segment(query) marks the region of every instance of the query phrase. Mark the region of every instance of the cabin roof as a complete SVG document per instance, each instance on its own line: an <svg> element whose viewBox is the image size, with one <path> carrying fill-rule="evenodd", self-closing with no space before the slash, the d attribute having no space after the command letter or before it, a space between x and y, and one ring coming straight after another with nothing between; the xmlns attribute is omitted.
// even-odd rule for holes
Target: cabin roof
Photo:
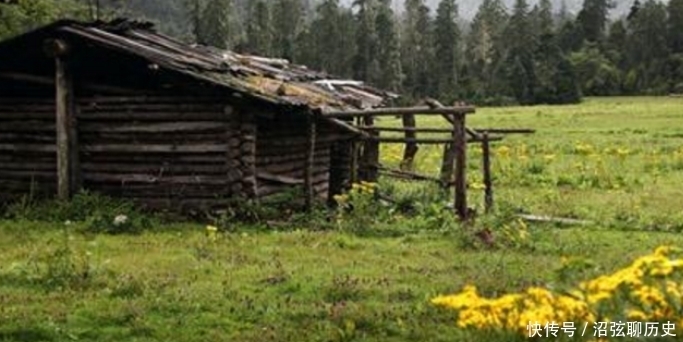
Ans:
<svg viewBox="0 0 683 342"><path fill-rule="evenodd" d="M314 109L324 110L331 109L359 109L385 106L399 95L372 87L360 81L340 80L329 74L309 69L305 66L293 64L286 60L247 55L205 46L188 44L156 32L150 23L138 22L122 19L109 22L93 22L89 23L67 20L59 21L0 43L0 56L6 47L13 46L44 37L48 34L69 35L75 36L97 45L121 52L138 56L163 68L179 72L204 81L255 97L274 104L304 106Z"/></svg>

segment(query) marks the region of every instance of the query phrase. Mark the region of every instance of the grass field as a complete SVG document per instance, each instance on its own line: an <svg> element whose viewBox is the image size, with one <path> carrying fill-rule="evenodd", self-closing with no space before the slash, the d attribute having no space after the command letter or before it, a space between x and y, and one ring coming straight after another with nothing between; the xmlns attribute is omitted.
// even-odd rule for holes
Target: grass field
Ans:
<svg viewBox="0 0 683 342"><path fill-rule="evenodd" d="M649 253L660 245L683 245L683 98L608 98L588 100L577 106L482 109L468 119L473 127L518 127L538 129L534 136L513 136L495 145L494 170L498 213L482 218L474 228L461 228L440 209L448 199L427 186L380 182L380 190L389 187L394 194L409 198L433 198L434 204L422 201L411 215L386 208L357 205L357 212L343 215L337 223L321 225L305 218L278 230L227 223L217 235L206 229L206 223L169 223L153 218L153 227L139 234L112 235L93 233L92 228L104 223L86 207L71 219L69 212L35 221L31 208L9 211L14 217L0 222L0 341L452 341L512 340L513 336L490 334L457 328L455 313L433 306L429 300L438 295L459 292L466 284L475 284L483 294L494 296L536 286L559 288L624 267L637 257ZM510 211L577 218L595 223L578 228L532 225L527 227L509 216ZM422 172L437 174L441 149L423 148L416 164ZM470 230L484 227L492 230L497 245L489 249L472 238ZM478 189L480 149L470 148L470 185ZM383 157L386 164L398 163L399 146L383 147ZM568 258L581 261L569 273L561 260ZM469 200L480 206L481 194L473 193ZM109 209L105 214L134 214ZM519 230L528 231L528 235L514 235Z"/></svg>

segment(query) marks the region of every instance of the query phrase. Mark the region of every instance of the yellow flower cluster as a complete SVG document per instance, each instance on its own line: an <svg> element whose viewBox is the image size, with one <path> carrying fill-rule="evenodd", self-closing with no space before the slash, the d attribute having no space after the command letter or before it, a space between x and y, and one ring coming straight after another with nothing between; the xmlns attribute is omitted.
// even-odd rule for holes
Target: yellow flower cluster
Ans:
<svg viewBox="0 0 683 342"><path fill-rule="evenodd" d="M578 154L586 155L590 155L595 153L595 148L590 144L580 142L575 145L575 152Z"/></svg>
<svg viewBox="0 0 683 342"><path fill-rule="evenodd" d="M466 286L461 293L434 298L431 303L458 311L457 326L464 328L489 329L502 329L527 335L529 322L582 322L590 323L624 315L630 320L645 321L655 321L672 320L683 323L680 310L682 299L683 285L680 281L680 272L683 268L683 259L672 259L673 248L660 247L652 254L637 259L631 265L612 274L599 277L579 284L578 289L570 291L566 294L557 294L546 288L532 287L523 292L490 299L479 296L474 286ZM619 308L620 312L601 312L600 307ZM607 306L601 304L613 304Z"/></svg>
<svg viewBox="0 0 683 342"><path fill-rule="evenodd" d="M359 182L361 183L356 183L352 184L352 192L358 193L361 194L374 194L377 188L377 184L375 183L368 182L364 181Z"/></svg>
<svg viewBox="0 0 683 342"><path fill-rule="evenodd" d="M218 233L218 228L215 226L209 225L207 226L206 227L206 233L208 238L212 241L216 241L218 237L217 235Z"/></svg>
<svg viewBox="0 0 683 342"><path fill-rule="evenodd" d="M359 183L353 183L350 192L345 194L335 195L333 198L339 206L343 206L349 202L353 197L360 195L374 195L378 187L377 183L362 181Z"/></svg>
<svg viewBox="0 0 683 342"><path fill-rule="evenodd" d="M462 328L493 329L501 329L527 334L529 322L539 321L546 322L569 322L589 320L594 319L586 303L572 297L564 295L557 295L546 289L538 287L529 288L524 293L510 294L494 299L490 299L478 296L475 286L468 286L459 294L455 295L438 297L432 300L433 304L444 306L459 311L457 325Z"/></svg>

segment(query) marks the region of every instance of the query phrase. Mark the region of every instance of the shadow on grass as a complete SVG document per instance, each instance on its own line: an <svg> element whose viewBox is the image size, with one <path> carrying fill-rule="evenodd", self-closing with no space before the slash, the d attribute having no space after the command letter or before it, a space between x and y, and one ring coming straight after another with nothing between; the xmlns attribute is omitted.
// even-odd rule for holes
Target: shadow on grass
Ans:
<svg viewBox="0 0 683 342"><path fill-rule="evenodd" d="M53 341L56 339L47 330L37 327L32 328L27 328L5 329L0 330L0 341Z"/></svg>

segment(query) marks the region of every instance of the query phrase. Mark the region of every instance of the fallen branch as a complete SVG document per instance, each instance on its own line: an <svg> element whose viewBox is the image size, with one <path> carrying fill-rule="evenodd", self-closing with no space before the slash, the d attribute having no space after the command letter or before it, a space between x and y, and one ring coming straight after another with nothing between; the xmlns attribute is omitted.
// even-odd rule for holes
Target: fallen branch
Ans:
<svg viewBox="0 0 683 342"><path fill-rule="evenodd" d="M532 222L547 223L554 223L566 225L578 225L585 226L594 224L594 222L590 221L574 219L566 218L560 218L547 216L529 215L519 214L518 217L526 221Z"/></svg>

